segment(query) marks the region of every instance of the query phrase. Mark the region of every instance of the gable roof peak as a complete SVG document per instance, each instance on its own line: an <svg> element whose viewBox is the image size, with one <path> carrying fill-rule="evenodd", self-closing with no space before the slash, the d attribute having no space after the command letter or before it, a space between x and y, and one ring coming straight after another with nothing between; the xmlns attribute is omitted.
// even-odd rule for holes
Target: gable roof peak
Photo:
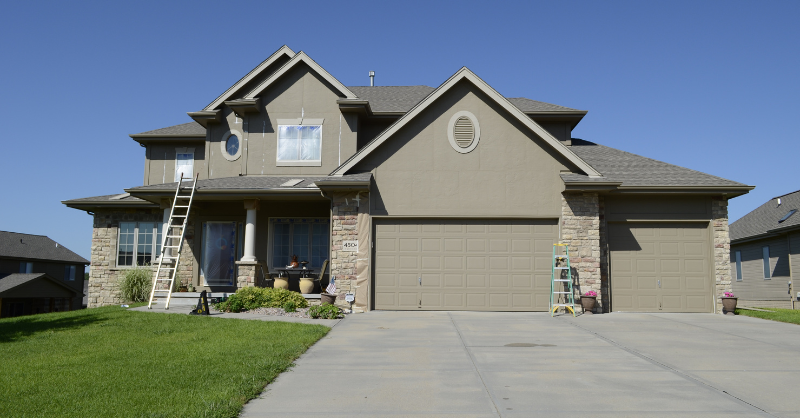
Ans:
<svg viewBox="0 0 800 418"><path fill-rule="evenodd" d="M524 125L536 134L563 156L591 178L598 178L602 175L539 125L467 67L463 66L455 73L380 134L357 152L329 175L340 176L346 173L406 124L459 82L466 79L515 117Z"/></svg>
<svg viewBox="0 0 800 418"><path fill-rule="evenodd" d="M303 51L298 51L290 60L264 81L254 88L252 91L245 95L245 99L253 99L278 79L301 62L307 65L336 89L346 98L357 98L357 96L316 62L307 54Z"/></svg>

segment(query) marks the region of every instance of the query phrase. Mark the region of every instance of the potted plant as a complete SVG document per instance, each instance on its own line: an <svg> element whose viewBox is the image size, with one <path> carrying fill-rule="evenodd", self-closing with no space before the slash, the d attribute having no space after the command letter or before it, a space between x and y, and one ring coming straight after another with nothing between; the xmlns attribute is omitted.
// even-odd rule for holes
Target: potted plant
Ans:
<svg viewBox="0 0 800 418"><path fill-rule="evenodd" d="M581 304L583 308L584 314L593 314L593 310L596 304L597 292L592 289L581 296Z"/></svg>
<svg viewBox="0 0 800 418"><path fill-rule="evenodd" d="M194 292L194 287L192 283L189 283L187 286L188 293L189 292Z"/></svg>
<svg viewBox="0 0 800 418"><path fill-rule="evenodd" d="M735 315L735 310L737 305L738 299L732 292L725 291L723 297L722 296L723 313L727 315Z"/></svg>

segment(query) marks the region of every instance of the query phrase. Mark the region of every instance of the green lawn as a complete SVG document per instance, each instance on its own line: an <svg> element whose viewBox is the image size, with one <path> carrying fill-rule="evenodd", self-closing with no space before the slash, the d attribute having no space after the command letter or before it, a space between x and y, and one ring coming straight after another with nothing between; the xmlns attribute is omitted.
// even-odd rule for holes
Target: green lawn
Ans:
<svg viewBox="0 0 800 418"><path fill-rule="evenodd" d="M800 310L781 309L773 308L759 308L769 310L769 312L754 311L741 309L736 309L736 314L783 322L796 324L800 324Z"/></svg>
<svg viewBox="0 0 800 418"><path fill-rule="evenodd" d="M269 382L291 365L293 361L330 330L324 326L130 311L113 306L69 312L45 314L0 320L0 417L236 417L246 401L257 396Z"/></svg>

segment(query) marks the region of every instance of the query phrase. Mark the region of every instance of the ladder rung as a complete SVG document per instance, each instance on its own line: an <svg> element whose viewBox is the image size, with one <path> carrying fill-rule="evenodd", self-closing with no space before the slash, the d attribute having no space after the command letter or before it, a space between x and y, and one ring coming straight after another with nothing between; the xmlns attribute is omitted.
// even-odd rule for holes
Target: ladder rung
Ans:
<svg viewBox="0 0 800 418"><path fill-rule="evenodd" d="M553 281L562 282L569 282L572 280L566 279L556 279Z"/></svg>
<svg viewBox="0 0 800 418"><path fill-rule="evenodd" d="M553 292L551 293L558 294L569 294L573 292Z"/></svg>
<svg viewBox="0 0 800 418"><path fill-rule="evenodd" d="M554 258L561 259L565 259L569 257L566 255L554 255Z"/></svg>
<svg viewBox="0 0 800 418"><path fill-rule="evenodd" d="M175 269L174 267L160 267L160 270L164 270Z"/></svg>
<svg viewBox="0 0 800 418"><path fill-rule="evenodd" d="M187 205L183 206L185 205L177 205L173 207L176 208L189 208L189 206Z"/></svg>
<svg viewBox="0 0 800 418"><path fill-rule="evenodd" d="M174 235L169 235L165 238L179 238L182 236Z"/></svg>
<svg viewBox="0 0 800 418"><path fill-rule="evenodd" d="M180 246L164 246L164 248L180 248Z"/></svg>
<svg viewBox="0 0 800 418"><path fill-rule="evenodd" d="M566 270L571 268L569 267L554 267L554 269L559 270Z"/></svg>
<svg viewBox="0 0 800 418"><path fill-rule="evenodd" d="M178 217L185 217L188 215L175 215L173 214L172 216L173 218Z"/></svg>
<svg viewBox="0 0 800 418"><path fill-rule="evenodd" d="M572 307L572 305L570 304L554 304L551 306L567 307Z"/></svg>
<svg viewBox="0 0 800 418"><path fill-rule="evenodd" d="M182 196L179 195L175 197L178 198L187 198L185 199L191 198L191 195Z"/></svg>

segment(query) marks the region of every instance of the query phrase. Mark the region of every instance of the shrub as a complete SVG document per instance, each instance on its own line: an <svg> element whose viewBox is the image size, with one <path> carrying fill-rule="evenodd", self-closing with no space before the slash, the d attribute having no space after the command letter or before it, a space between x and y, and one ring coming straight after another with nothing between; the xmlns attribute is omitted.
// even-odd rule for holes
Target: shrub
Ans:
<svg viewBox="0 0 800 418"><path fill-rule="evenodd" d="M143 302L148 300L151 289L153 273L149 267L141 266L136 267L126 270L119 284L120 295L123 300L129 302Z"/></svg>
<svg viewBox="0 0 800 418"><path fill-rule="evenodd" d="M311 318L332 319L336 319L344 317L342 311L339 307L330 304L326 304L322 305L313 306L309 309L308 314Z"/></svg>
<svg viewBox="0 0 800 418"><path fill-rule="evenodd" d="M248 287L240 289L226 300L215 305L216 309L220 311L231 312L239 312L243 310L249 310L261 307L274 308L282 308L289 302L293 302L296 308L306 308L308 304L304 297L299 293L283 289L268 288Z"/></svg>
<svg viewBox="0 0 800 418"><path fill-rule="evenodd" d="M284 304L283 308L285 312L295 312L297 311L296 304L292 301L288 301Z"/></svg>

